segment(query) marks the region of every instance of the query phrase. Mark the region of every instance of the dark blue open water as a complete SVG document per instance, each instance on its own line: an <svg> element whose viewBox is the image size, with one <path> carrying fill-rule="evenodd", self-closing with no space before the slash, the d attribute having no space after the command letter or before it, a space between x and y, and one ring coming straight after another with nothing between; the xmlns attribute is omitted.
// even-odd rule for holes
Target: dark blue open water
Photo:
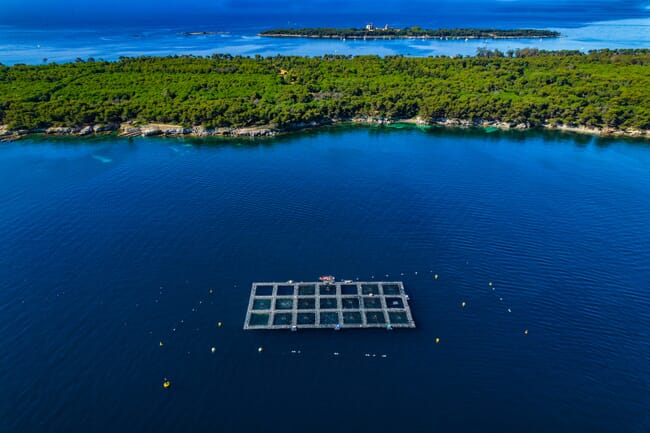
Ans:
<svg viewBox="0 0 650 433"><path fill-rule="evenodd" d="M548 133L486 133L482 131L342 128L256 141L199 141L168 139L29 139L0 146L0 432L351 432L649 432L650 428L650 149L647 143ZM342 278L387 278L405 281L418 329L388 332L380 330L244 332L242 326L252 280L310 280L327 272ZM170 390L161 388L164 377L172 381Z"/></svg>

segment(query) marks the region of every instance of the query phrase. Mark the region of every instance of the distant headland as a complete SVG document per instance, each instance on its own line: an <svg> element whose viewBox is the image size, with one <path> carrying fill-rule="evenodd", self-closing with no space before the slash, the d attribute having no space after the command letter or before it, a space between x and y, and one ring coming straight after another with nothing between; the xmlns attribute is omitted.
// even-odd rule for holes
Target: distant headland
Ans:
<svg viewBox="0 0 650 433"><path fill-rule="evenodd" d="M425 29L417 26L402 28L392 28L387 25L383 27L375 27L371 24L367 24L364 28L299 28L271 29L260 32L258 36L274 37L320 38L327 39L441 39L445 40L452 39L509 39L532 38L556 38L560 36L560 32L538 29L479 29L475 28Z"/></svg>

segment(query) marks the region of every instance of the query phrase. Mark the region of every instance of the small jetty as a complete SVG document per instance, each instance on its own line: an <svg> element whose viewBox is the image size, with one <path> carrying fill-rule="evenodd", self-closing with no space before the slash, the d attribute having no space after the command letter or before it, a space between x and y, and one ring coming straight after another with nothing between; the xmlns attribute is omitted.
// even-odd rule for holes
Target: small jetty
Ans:
<svg viewBox="0 0 650 433"><path fill-rule="evenodd" d="M315 282L253 282L244 325L244 330L283 329L294 331L302 329L327 329L338 330L352 328L383 328L389 330L400 328L414 328L415 324L409 306L409 298L401 281L376 281L368 282L350 281L336 282L332 276L326 276Z"/></svg>

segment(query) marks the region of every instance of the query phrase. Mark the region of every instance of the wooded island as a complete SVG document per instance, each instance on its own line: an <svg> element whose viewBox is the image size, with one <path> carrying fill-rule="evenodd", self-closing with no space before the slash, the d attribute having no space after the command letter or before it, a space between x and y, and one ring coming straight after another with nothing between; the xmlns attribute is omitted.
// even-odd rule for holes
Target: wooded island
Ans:
<svg viewBox="0 0 650 433"><path fill-rule="evenodd" d="M403 28L375 27L369 24L364 28L297 28L275 29L260 32L259 36L274 37L328 38L339 39L385 39L408 38L433 39L503 39L526 38L552 38L559 37L560 33L548 30L528 29L486 29L466 28L444 29L424 29L418 26Z"/></svg>
<svg viewBox="0 0 650 433"><path fill-rule="evenodd" d="M264 127L272 131L284 131L312 125L359 119L370 122L389 122L412 119L424 124L458 122L474 123L499 122L515 127L583 127L650 136L650 99L646 90L650 88L650 50L602 50L585 54L578 52L542 52L530 48L505 53L484 50L475 57L438 57L422 58L330 55L321 57L273 56L252 58L218 54L207 57L184 56L123 58L115 62L88 60L62 64L0 66L0 131L3 135L42 132L51 127L69 127L74 132L82 128L118 129L125 122L135 125L157 122L191 128L200 126L202 131L224 128Z"/></svg>

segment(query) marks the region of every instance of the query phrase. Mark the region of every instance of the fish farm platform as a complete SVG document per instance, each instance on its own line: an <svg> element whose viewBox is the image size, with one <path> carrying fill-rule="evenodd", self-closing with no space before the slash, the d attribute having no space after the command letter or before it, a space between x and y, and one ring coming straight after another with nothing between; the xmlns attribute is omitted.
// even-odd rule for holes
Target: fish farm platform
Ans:
<svg viewBox="0 0 650 433"><path fill-rule="evenodd" d="M382 328L386 329L401 328L414 328L415 326L402 282L259 282L253 283L244 326L244 330L273 329L311 329Z"/></svg>

